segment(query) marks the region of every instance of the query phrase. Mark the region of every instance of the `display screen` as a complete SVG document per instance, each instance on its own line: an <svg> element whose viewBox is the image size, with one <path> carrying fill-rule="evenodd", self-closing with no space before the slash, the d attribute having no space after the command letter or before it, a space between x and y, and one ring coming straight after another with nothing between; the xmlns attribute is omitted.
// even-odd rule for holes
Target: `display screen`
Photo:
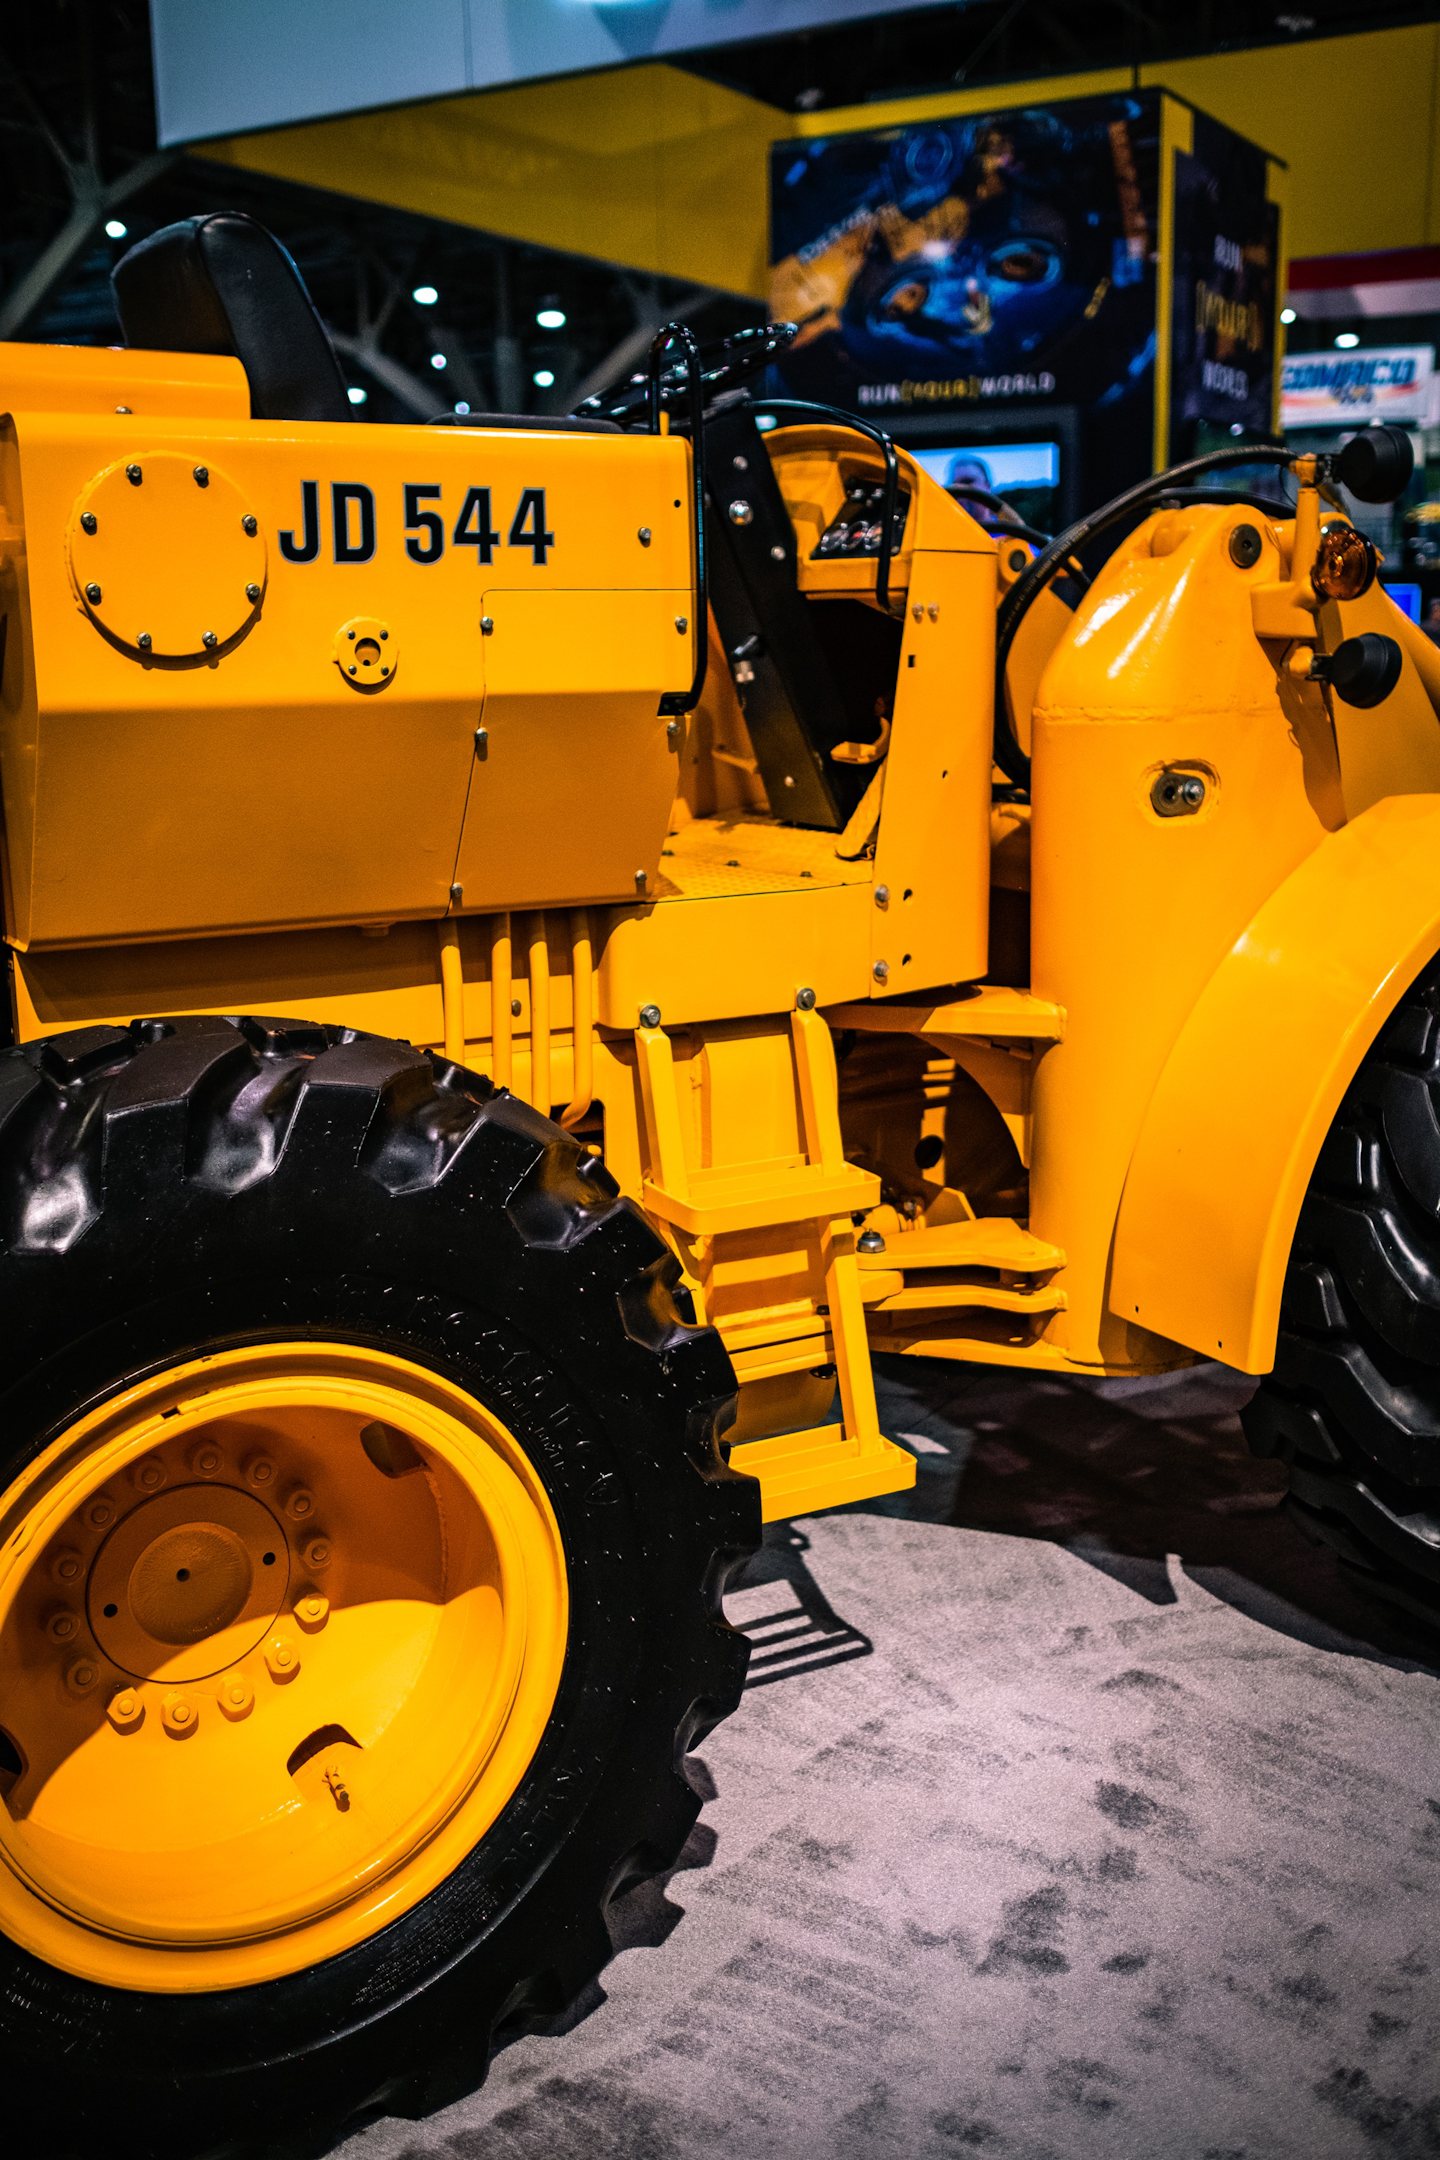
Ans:
<svg viewBox="0 0 1440 2160"><path fill-rule="evenodd" d="M1412 582L1385 583L1384 588L1396 605L1415 623L1420 623L1422 611L1422 597L1420 584Z"/></svg>
<svg viewBox="0 0 1440 2160"><path fill-rule="evenodd" d="M943 446L904 444L908 456L942 486L974 486L1004 497L1026 523L1048 531L1055 526L1055 493L1060 479L1060 445L1046 441L1006 443L984 441L976 444Z"/></svg>
<svg viewBox="0 0 1440 2160"><path fill-rule="evenodd" d="M775 146L772 156L771 314L801 325L781 371L795 393L898 420L901 413L1056 402L1084 408L1144 407L1147 428L1153 375L1159 104L1156 92L1075 100Z"/></svg>

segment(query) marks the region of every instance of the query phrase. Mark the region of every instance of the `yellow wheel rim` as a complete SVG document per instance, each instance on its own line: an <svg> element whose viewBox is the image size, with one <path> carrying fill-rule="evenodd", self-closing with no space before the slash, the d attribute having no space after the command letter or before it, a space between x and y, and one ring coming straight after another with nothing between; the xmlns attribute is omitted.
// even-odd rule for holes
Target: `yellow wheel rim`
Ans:
<svg viewBox="0 0 1440 2160"><path fill-rule="evenodd" d="M547 1497L514 1435L462 1390L399 1357L345 1345L287 1342L204 1357L142 1381L68 1429L3 1497L0 1554L0 1931L55 1967L113 1986L170 1993L247 1985L293 1972L362 1942L434 1890L489 1831L528 1767L553 1708L565 1651L568 1602L562 1540Z"/></svg>

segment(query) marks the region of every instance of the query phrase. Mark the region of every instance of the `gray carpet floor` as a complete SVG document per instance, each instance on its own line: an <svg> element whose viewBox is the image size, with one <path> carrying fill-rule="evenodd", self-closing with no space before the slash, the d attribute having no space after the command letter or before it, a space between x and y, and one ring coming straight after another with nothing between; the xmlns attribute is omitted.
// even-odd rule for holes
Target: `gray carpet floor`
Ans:
<svg viewBox="0 0 1440 2160"><path fill-rule="evenodd" d="M772 2160L917 2160L975 2152L1025 2160L1417 2160L1440 2153L1440 1687L1425 1647L1367 1605L1279 1512L1280 1477L1245 1454L1235 1414L1246 1387L1214 1368L1151 1383L1047 1381L905 1361L884 1375L885 1422L919 1457L916 1495L778 1528L730 1606L756 1646L745 1703L690 1762L708 1804L676 1871L615 1907L615 1960L566 2019L501 2051L484 2088L422 2124L381 2121L340 2147L345 2160L682 2160L720 2154Z"/></svg>

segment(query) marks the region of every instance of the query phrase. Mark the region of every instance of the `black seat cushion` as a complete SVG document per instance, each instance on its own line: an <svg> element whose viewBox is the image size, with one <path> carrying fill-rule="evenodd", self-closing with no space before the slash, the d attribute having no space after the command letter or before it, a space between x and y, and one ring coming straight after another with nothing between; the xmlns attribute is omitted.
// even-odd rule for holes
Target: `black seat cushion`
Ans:
<svg viewBox="0 0 1440 2160"><path fill-rule="evenodd" d="M334 422L354 418L335 353L297 267L286 249L260 223L240 212L224 212L195 217L163 228L128 251L111 274L116 306L128 345L154 350L234 355L242 362L249 380L253 418Z"/></svg>

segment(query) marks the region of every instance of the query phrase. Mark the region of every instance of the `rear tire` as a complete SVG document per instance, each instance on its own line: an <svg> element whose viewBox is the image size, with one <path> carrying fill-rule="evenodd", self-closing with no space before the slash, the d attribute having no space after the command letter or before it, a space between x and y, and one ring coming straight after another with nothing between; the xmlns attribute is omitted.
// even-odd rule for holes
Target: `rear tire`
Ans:
<svg viewBox="0 0 1440 2160"><path fill-rule="evenodd" d="M639 1213L567 1135L484 1080L406 1045L285 1020L182 1019L80 1031L0 1055L0 1515L54 1460L56 1438L158 1373L254 1345L331 1344L440 1377L513 1435L559 1525L569 1616L553 1709L511 1799L440 1886L343 1953L243 1987L176 1982L169 1991L101 1984L0 1936L0 2070L12 2143L60 2160L104 2150L149 2159L318 2152L346 2128L381 2112L418 2115L478 2081L497 2025L557 2013L609 1956L605 1904L629 1883L674 1862L700 1805L681 1772L684 1752L739 1701L748 1648L719 1613L726 1577L759 1542L758 1488L724 1469L715 1437L733 1399L734 1377L718 1338L676 1309L677 1265ZM102 1743L106 1698L121 1673L94 1691ZM0 1729L13 1677L0 1670Z"/></svg>
<svg viewBox="0 0 1440 2160"><path fill-rule="evenodd" d="M1432 1626L1440 1625L1440 964L1437 960L1417 979L1383 1029L1343 1100L1316 1166L1300 1217L1283 1294L1275 1367L1241 1417L1252 1450L1290 1464L1290 1511L1309 1535L1333 1547L1367 1587Z"/></svg>

